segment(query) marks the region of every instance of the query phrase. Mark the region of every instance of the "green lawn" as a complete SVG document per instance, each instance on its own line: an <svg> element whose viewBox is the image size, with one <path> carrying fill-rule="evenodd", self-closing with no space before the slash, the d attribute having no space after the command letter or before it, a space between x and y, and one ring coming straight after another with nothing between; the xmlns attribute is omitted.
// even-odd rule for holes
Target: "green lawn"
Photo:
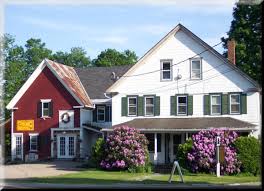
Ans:
<svg viewBox="0 0 264 191"><path fill-rule="evenodd" d="M156 184L167 184L170 175L168 174L141 173L117 172L112 172L97 170L88 170L75 173L70 174L51 177L37 178L19 180L15 180L17 182L23 182L46 183L52 183L73 184L102 184L125 183L133 183ZM254 177L256 176L223 176L218 178L214 175L202 174L189 174L183 176L185 183L190 184L200 184L204 183L213 184L222 184L239 183L260 182L261 180L260 176ZM180 178L178 175L174 175L172 182L175 183L180 183ZM12 181L8 180L6 181Z"/></svg>

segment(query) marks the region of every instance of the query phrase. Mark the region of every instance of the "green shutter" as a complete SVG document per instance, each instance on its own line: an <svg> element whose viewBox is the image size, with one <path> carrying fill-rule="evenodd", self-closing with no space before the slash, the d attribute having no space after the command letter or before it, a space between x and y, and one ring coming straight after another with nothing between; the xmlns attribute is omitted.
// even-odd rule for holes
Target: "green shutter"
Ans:
<svg viewBox="0 0 264 191"><path fill-rule="evenodd" d="M121 116L127 116L127 111L128 107L127 103L128 105L127 101L127 97L122 97L121 102Z"/></svg>
<svg viewBox="0 0 264 191"><path fill-rule="evenodd" d="M154 112L155 116L159 116L160 114L160 96L155 96L155 105L154 103L155 111Z"/></svg>
<svg viewBox="0 0 264 191"><path fill-rule="evenodd" d="M144 114L144 97L138 97L137 106L137 110L138 116L143 116Z"/></svg>
<svg viewBox="0 0 264 191"><path fill-rule="evenodd" d="M210 95L204 95L204 115L210 115Z"/></svg>
<svg viewBox="0 0 264 191"><path fill-rule="evenodd" d="M188 98L187 103L188 104L187 111L188 116L189 115L193 115L193 96L189 95L187 96L187 100Z"/></svg>
<svg viewBox="0 0 264 191"><path fill-rule="evenodd" d="M229 103L228 105L229 101L228 103L229 94L222 94L222 98L221 102L222 106L221 111L222 109L222 115L230 113L229 112L228 109L229 111L228 107L229 109Z"/></svg>
<svg viewBox="0 0 264 191"><path fill-rule="evenodd" d="M243 114L247 114L247 94L243 94L242 92L241 97L241 113Z"/></svg>
<svg viewBox="0 0 264 191"><path fill-rule="evenodd" d="M170 97L170 101L171 105L170 103L171 107L171 115L176 115L176 107L177 109L176 100L176 96L172 96Z"/></svg>

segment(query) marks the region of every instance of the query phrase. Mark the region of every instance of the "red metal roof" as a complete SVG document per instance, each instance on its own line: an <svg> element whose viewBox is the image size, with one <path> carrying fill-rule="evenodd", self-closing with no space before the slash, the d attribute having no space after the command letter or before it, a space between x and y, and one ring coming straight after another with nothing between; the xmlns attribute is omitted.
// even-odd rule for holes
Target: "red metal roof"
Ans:
<svg viewBox="0 0 264 191"><path fill-rule="evenodd" d="M92 101L90 99L81 82L78 76L73 67L68 66L46 59L46 60L48 63L57 74L60 78L72 92L82 103L84 106L89 107L93 107Z"/></svg>

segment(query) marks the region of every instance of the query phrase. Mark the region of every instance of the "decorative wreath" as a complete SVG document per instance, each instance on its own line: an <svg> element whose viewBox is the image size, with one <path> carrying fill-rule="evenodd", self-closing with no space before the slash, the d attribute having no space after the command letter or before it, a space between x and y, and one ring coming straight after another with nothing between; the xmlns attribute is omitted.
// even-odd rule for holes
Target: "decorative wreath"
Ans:
<svg viewBox="0 0 264 191"><path fill-rule="evenodd" d="M61 119L63 123L68 123L70 121L70 117L68 113L65 113L61 115Z"/></svg>

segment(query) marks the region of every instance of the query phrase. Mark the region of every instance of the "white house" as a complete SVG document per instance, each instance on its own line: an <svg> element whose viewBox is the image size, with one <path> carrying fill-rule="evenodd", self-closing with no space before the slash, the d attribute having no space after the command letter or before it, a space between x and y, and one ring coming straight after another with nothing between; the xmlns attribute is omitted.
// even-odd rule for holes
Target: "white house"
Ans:
<svg viewBox="0 0 264 191"><path fill-rule="evenodd" d="M257 137L261 134L260 88L257 83L235 66L234 42L229 44L229 61L211 47L183 26L179 24L173 29L153 47L134 65L107 67L73 68L45 59L6 107L12 111L12 122L11 126L12 138L12 158L28 158L33 153L35 158L64 158L85 157L90 155L92 146L98 137L105 136L113 130L115 126L127 125L138 129L146 135L150 143L149 147L151 159L155 164L162 163L170 163L175 159L178 146L194 133L204 129L217 128L227 128L243 134L250 134Z"/></svg>

